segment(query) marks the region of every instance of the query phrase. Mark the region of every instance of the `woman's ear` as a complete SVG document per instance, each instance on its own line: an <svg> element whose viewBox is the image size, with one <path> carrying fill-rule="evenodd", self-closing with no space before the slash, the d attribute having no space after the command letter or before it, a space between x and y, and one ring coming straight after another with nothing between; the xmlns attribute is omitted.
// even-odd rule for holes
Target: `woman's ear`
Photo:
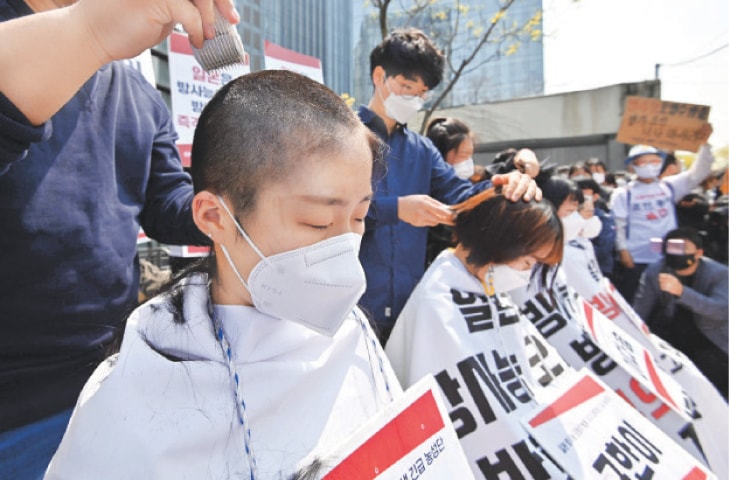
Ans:
<svg viewBox="0 0 729 480"><path fill-rule="evenodd" d="M220 237L224 228L221 215L222 209L218 196L208 191L204 190L195 195L192 202L192 210L193 220L196 225L202 232L213 240Z"/></svg>

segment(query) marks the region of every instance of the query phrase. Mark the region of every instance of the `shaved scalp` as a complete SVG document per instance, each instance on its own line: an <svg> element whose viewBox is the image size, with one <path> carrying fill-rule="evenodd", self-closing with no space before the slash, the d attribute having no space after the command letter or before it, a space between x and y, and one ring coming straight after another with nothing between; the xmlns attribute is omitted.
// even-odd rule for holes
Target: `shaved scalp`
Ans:
<svg viewBox="0 0 729 480"><path fill-rule="evenodd" d="M379 158L381 149L379 142L338 95L322 84L296 73L280 70L267 70L241 76L222 87L205 107L197 124L192 148L191 169L195 191L205 190L226 195L233 201L236 212L243 215L255 206L256 194L266 182L276 181L284 176L309 174L303 162L319 153L330 153L345 150L348 143L366 138L373 151L373 160Z"/></svg>

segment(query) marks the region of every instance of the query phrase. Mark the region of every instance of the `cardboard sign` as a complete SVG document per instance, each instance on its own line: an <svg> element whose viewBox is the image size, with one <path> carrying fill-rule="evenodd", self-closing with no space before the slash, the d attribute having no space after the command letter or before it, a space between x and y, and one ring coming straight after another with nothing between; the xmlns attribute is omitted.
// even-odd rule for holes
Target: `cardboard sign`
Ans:
<svg viewBox="0 0 729 480"><path fill-rule="evenodd" d="M709 106L662 101L658 99L630 96L626 100L623 116L616 140L622 143L651 145L664 150L685 150L695 152L707 141L711 131L708 127Z"/></svg>
<svg viewBox="0 0 729 480"><path fill-rule="evenodd" d="M614 478L619 479L637 478L684 479L688 480L715 479L715 475L686 452L643 416L634 409L628 408L620 397L586 370L582 370L576 379L555 395L550 405L536 409L534 413L523 420L523 425L565 469L573 478L586 479Z"/></svg>
<svg viewBox="0 0 729 480"><path fill-rule="evenodd" d="M322 473L323 480L423 480L449 478L470 480L474 478L432 376L426 376L380 412L367 424L362 427L345 441L331 451L324 447L316 450L300 463L307 466L316 458L328 465Z"/></svg>

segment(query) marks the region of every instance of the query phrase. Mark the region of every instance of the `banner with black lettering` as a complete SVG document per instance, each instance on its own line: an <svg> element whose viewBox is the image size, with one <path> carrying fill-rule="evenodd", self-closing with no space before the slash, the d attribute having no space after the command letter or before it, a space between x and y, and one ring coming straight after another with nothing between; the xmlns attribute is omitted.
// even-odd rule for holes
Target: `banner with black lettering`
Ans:
<svg viewBox="0 0 729 480"><path fill-rule="evenodd" d="M591 245L587 239L579 238L566 244L562 267L566 283L598 310L645 348L659 369L674 379L690 396L694 403L693 435L700 444L710 467L719 478L729 478L729 428L729 410L725 401L713 385L686 356L649 331L648 327L611 283L600 273Z"/></svg>
<svg viewBox="0 0 729 480"><path fill-rule="evenodd" d="M587 370L583 368L569 385L562 384L563 389L555 394L552 402L523 419L523 424L531 433L569 473L574 479L651 479L716 480L715 475L670 439L659 429L634 409L626 408L622 398Z"/></svg>
<svg viewBox="0 0 729 480"><path fill-rule="evenodd" d="M445 399L449 414L475 477L480 479L495 480L503 478L567 478L561 468L549 459L520 423L521 418L537 406L560 379L574 373L528 320L522 316L507 295L486 296L480 281L473 277L450 251L445 251L437 258L416 288L397 321L386 346L386 351L392 366L405 389L425 375L433 374Z"/></svg>
<svg viewBox="0 0 729 480"><path fill-rule="evenodd" d="M696 436L692 421L696 415L692 400L674 381L654 367L654 362L646 350L588 304L563 282L563 277L558 275L551 292L529 294L522 291L512 292L514 299L520 306L522 314L530 320L567 363L575 369L587 368L676 442L699 461L706 463L702 447Z"/></svg>

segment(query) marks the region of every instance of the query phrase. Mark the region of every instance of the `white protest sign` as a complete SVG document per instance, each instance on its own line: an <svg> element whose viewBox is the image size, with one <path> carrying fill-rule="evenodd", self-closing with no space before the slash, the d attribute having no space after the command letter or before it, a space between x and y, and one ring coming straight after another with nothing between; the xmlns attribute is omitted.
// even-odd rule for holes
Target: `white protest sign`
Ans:
<svg viewBox="0 0 729 480"><path fill-rule="evenodd" d="M310 56L288 49L265 40L264 49L264 54L265 68L268 70L288 70L308 77L323 84L323 73L321 61L317 57Z"/></svg>
<svg viewBox="0 0 729 480"><path fill-rule="evenodd" d="M487 296L481 284L449 250L437 258L414 291L398 319L386 346L388 358L402 385L406 387L418 381L423 375L433 374L443 394L452 421L473 473L478 479L495 480L502 478L566 478L532 440L520 424L520 419L539 403L543 392L572 371L529 321L520 314L506 294Z"/></svg>
<svg viewBox="0 0 729 480"><path fill-rule="evenodd" d="M650 352L655 365L663 372L670 376L692 397L694 411L691 430L680 431L684 447L692 443L698 448L714 473L721 478L729 478L729 427L729 409L725 400L713 385L686 356L651 333L643 321L608 280L600 275L590 275L591 269L585 265L592 260L586 249L575 249L571 241L565 249L563 268L568 284L581 296ZM659 414L663 415L662 411L657 409L653 415ZM662 423L668 415L664 415L660 419Z"/></svg>
<svg viewBox="0 0 729 480"><path fill-rule="evenodd" d="M177 144L184 167L189 167L191 150L194 131L203 108L220 87L240 75L250 73L250 65L235 65L228 67L223 71L206 72L195 60L187 35L179 32L172 32L169 38L169 54L170 84L173 120L174 125L179 137Z"/></svg>
<svg viewBox="0 0 729 480"><path fill-rule="evenodd" d="M523 425L552 456L576 479L666 479L707 480L716 479L715 475L675 443L634 409L628 408L622 399L586 370L582 370L576 379L553 397L553 401L548 406L536 409L533 414L523 419Z"/></svg>
<svg viewBox="0 0 729 480"><path fill-rule="evenodd" d="M422 480L452 478L467 480L473 479L468 464L432 376L426 376L380 412L347 439L332 449L321 446L299 464L308 465L315 459L323 460L328 467L320 473L323 480L391 480L414 479Z"/></svg>
<svg viewBox="0 0 729 480"><path fill-rule="evenodd" d="M674 379L657 367L651 353L640 344L583 299L580 299L586 325L586 329L591 335L596 344L630 374L634 378L640 381L659 397L665 403L689 420L694 412L692 402L688 402L682 388Z"/></svg>
<svg viewBox="0 0 729 480"><path fill-rule="evenodd" d="M699 461L705 462L704 452L696 438L693 423L682 410L669 407L655 391L655 383L642 381L640 377L640 368L625 369L626 361L617 362L611 355L624 356L620 348L608 348L609 352L602 350L596 338L589 332L587 323L582 312L583 300L565 283L562 275L558 275L549 294L540 292L529 297L528 291L516 294L523 314L529 319L548 341L574 369L587 368L629 404L635 408ZM683 396L683 405L693 405L692 400ZM620 339L627 335L613 325Z"/></svg>

